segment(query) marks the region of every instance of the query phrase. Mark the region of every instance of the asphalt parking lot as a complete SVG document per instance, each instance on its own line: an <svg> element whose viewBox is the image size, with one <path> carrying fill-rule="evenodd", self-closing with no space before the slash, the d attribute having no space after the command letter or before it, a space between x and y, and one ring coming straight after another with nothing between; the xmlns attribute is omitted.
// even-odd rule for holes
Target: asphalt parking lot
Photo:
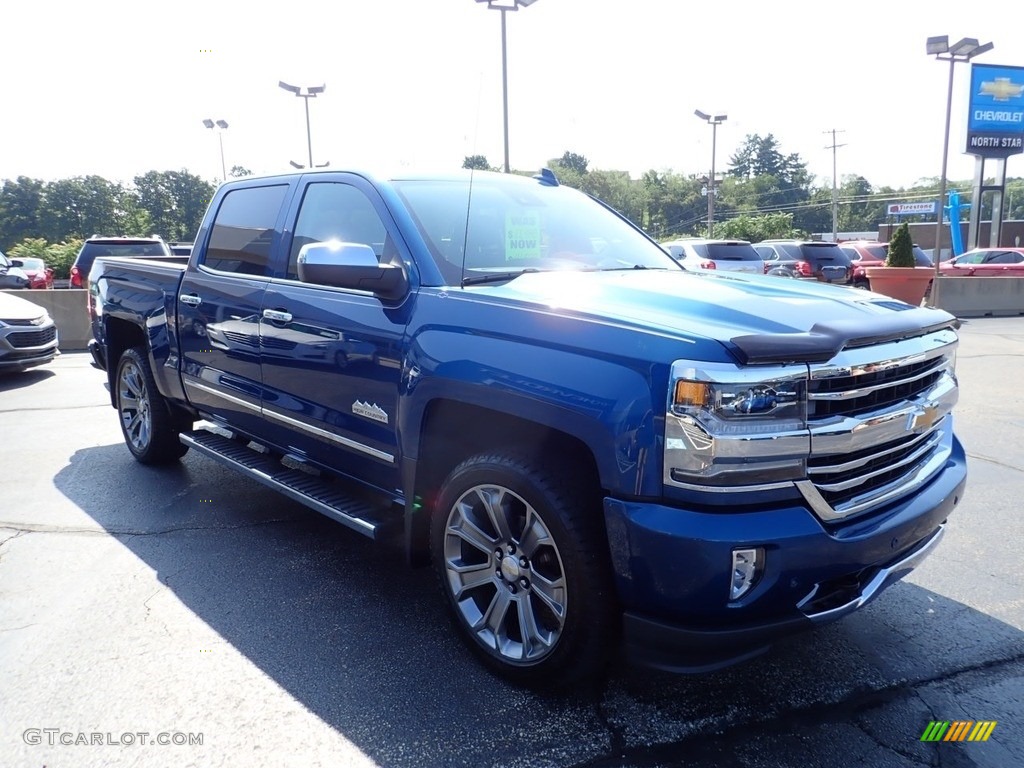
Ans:
<svg viewBox="0 0 1024 768"><path fill-rule="evenodd" d="M571 766L1007 766L1024 764L1024 515L1024 398L1024 318L985 318L964 322L958 365L961 384L958 430L971 458L968 491L939 550L914 573L859 613L815 633L788 640L753 662L701 677L674 677L617 667L596 690L553 699L514 689L485 673L455 639L430 570L408 570L400 556L193 453L175 468L156 470L135 464L124 445L102 381L84 353L66 354L47 367L0 381L0 766L499 766L503 768ZM922 743L922 731L930 721L997 721L988 742Z"/></svg>

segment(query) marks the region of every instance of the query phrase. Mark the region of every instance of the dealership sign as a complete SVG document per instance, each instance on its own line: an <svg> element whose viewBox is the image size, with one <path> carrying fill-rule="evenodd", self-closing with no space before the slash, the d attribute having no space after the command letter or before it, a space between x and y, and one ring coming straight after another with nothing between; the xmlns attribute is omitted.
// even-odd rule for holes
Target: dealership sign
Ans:
<svg viewBox="0 0 1024 768"><path fill-rule="evenodd" d="M1007 157L1024 151L1024 67L1000 66L973 64L971 71L971 89L970 93L966 153L986 157Z"/></svg>
<svg viewBox="0 0 1024 768"><path fill-rule="evenodd" d="M929 202L903 203L888 204L887 211L889 216L916 215L935 214L937 209L937 201Z"/></svg>

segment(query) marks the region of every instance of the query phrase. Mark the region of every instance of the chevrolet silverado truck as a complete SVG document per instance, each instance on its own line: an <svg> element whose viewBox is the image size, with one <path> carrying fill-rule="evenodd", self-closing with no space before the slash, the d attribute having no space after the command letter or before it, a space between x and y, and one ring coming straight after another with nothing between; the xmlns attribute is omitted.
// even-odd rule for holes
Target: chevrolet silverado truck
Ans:
<svg viewBox="0 0 1024 768"><path fill-rule="evenodd" d="M95 362L105 370L127 447L141 463L175 462L190 448L368 536L402 545L411 565L432 565L459 634L490 669L520 685L563 686L598 676L612 655L666 671L704 671L749 658L785 635L841 618L869 602L935 550L966 485L966 455L954 434L956 319L941 310L910 306L876 294L756 275L688 273L636 226L599 201L561 184L548 169L533 177L482 172L387 177L331 171L234 180L220 186L209 207L187 266L137 259L98 258L88 282Z"/></svg>

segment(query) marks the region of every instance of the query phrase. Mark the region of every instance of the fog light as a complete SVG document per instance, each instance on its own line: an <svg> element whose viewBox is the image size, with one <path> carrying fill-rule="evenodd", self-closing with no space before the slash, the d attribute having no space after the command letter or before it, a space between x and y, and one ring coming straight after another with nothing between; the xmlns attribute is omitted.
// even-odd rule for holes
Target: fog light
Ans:
<svg viewBox="0 0 1024 768"><path fill-rule="evenodd" d="M762 548L733 549L732 556L732 574L729 597L730 601L735 601L747 593L757 583L763 570L764 562L764 554Z"/></svg>

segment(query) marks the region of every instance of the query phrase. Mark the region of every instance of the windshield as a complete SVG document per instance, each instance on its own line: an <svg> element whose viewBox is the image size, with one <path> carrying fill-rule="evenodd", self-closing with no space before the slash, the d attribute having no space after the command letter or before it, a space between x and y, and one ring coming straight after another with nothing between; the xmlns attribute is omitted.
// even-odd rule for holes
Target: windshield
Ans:
<svg viewBox="0 0 1024 768"><path fill-rule="evenodd" d="M645 269L681 269L664 250L623 219L586 195L564 186L552 186L526 177L476 174L471 180L408 180L395 183L395 188L408 206L446 282L453 284L482 281L488 274L498 279L530 271Z"/></svg>
<svg viewBox="0 0 1024 768"><path fill-rule="evenodd" d="M37 258L29 257L22 257L20 260L24 269L35 270L41 271L45 268L42 260Z"/></svg>

